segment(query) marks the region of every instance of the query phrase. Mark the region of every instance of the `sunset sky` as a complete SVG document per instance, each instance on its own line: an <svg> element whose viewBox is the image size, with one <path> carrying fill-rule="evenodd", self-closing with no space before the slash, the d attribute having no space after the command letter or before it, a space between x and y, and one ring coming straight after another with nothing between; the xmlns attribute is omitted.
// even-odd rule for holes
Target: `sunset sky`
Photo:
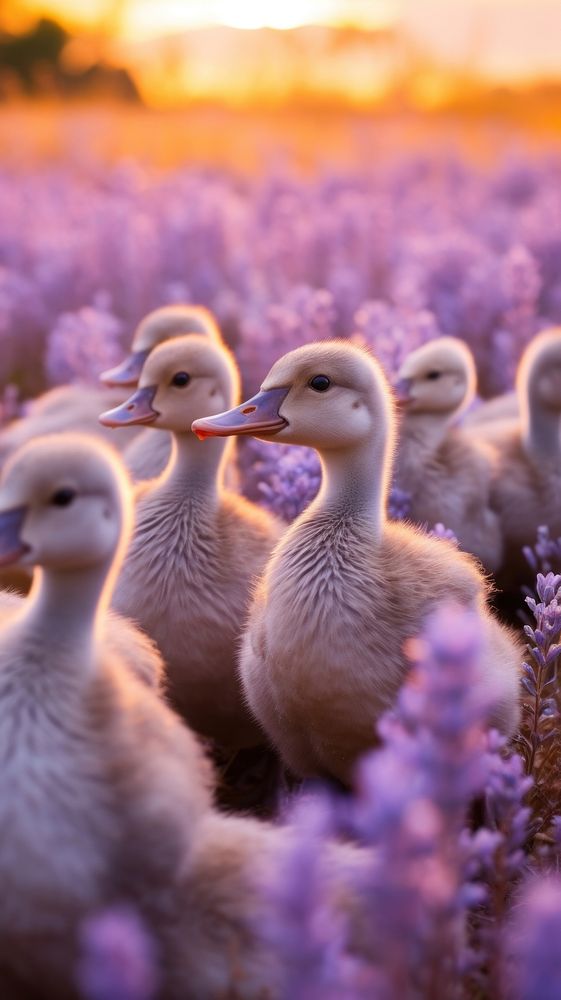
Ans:
<svg viewBox="0 0 561 1000"><path fill-rule="evenodd" d="M138 40L168 32L217 25L251 29L266 27L285 29L313 23L348 24L369 28L384 25L398 17L401 0L268 0L168 0L21 0L13 6L21 11L49 13L76 24L112 24L120 34L130 40Z"/></svg>
<svg viewBox="0 0 561 1000"><path fill-rule="evenodd" d="M491 83L530 82L541 79L561 78L561 3L557 0L13 0L2 12L4 23L16 28L38 14L53 15L74 31L105 40L101 51L130 68L147 103L165 105L185 97L212 97L225 94L234 100L245 100L248 92L258 90L287 95L294 80L302 78L304 90L344 92L369 101L382 95L403 78L405 66L424 67L426 92L442 92L444 77L481 78ZM343 52L319 35L308 43L281 40L285 32L256 42L252 32L220 33L219 28L254 29L264 28L289 29L311 24L382 30L381 42L353 40ZM69 61L88 58L87 47L74 43L68 55ZM204 38L192 31L205 29Z"/></svg>

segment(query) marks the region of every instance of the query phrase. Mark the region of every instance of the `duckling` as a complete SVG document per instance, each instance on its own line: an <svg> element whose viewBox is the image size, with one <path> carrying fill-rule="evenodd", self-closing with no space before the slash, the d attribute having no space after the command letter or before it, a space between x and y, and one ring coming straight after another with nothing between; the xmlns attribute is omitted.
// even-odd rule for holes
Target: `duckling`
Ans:
<svg viewBox="0 0 561 1000"><path fill-rule="evenodd" d="M536 336L524 353L518 369L516 383L521 417L519 421L497 422L492 431L488 426L480 431L496 449L497 455L492 488L492 500L500 515L505 547L505 561L497 582L505 589L513 590L532 577L522 553L522 547L535 545L538 526L547 525L553 538L561 536L561 328L553 328Z"/></svg>
<svg viewBox="0 0 561 1000"><path fill-rule="evenodd" d="M396 388L402 412L395 466L395 477L398 486L410 495L410 518L417 523L431 526L440 522L453 531L462 549L475 555L489 572L498 570L502 556L502 540L499 516L490 508L490 489L494 452L453 423L474 398L476 383L475 363L467 346L460 340L450 337L442 337L425 344L407 357L400 370Z"/></svg>
<svg viewBox="0 0 561 1000"><path fill-rule="evenodd" d="M109 440L110 436L107 429L100 426L97 418L101 407L109 405L116 405L123 396L116 392L80 384L73 384L56 387L44 393L30 403L26 415L11 422L0 431L0 468L13 452L29 440L42 435L70 430L86 433ZM132 428L128 435L119 443L122 448L131 443L138 433L138 428Z"/></svg>
<svg viewBox="0 0 561 1000"><path fill-rule="evenodd" d="M135 677L119 654L104 642L105 622L111 591L132 528L132 501L127 478L112 449L85 435L59 435L30 442L7 462L0 486L0 558L3 563L19 559L37 568L30 597L2 610L0 629L0 829L0 995L20 1000L32 996L74 998L72 983L76 961L76 931L82 918L123 898L139 908L155 929L169 919L169 893L182 894L196 827L210 807L211 772L196 739L158 696ZM163 933L160 939L164 959L173 950Z"/></svg>
<svg viewBox="0 0 561 1000"><path fill-rule="evenodd" d="M174 337L192 334L206 337L221 345L222 338L215 320L210 311L200 305L176 304L157 308L142 319L133 336L131 352L119 366L103 373L99 378L106 386L129 388L137 385L143 365L151 351L160 344ZM168 464L171 453L171 434L155 435L141 431L134 442L127 441L124 450L125 463L135 481L149 480L159 475ZM97 409L97 414L106 407L102 405Z"/></svg>
<svg viewBox="0 0 561 1000"><path fill-rule="evenodd" d="M158 345L146 360L137 392L120 407L99 417L108 426L120 427L135 423L150 425L154 434L172 431L174 446L170 464L159 479L139 487L134 537L116 586L113 607L133 619L156 641L168 668L168 693L175 708L198 731L224 745L235 747L253 746L261 742L261 735L245 706L236 669L236 645L247 609L252 584L263 568L280 533L279 524L263 510L223 488L223 472L227 456L224 441L213 441L210 448L203 448L189 427L197 415L212 413L231 405L239 393L239 374L228 349L206 338L193 335Z"/></svg>
<svg viewBox="0 0 561 1000"><path fill-rule="evenodd" d="M256 592L242 646L240 670L247 701L291 770L304 777L328 775L349 784L355 759L376 742L375 722L392 703L408 668L403 644L422 630L424 619L439 601L451 599L477 610L481 624L486 686L494 705L491 721L510 734L518 720L519 651L511 635L491 615L486 607L487 585L473 558L459 551L449 542L427 536L411 525L388 522L385 514L395 432L395 415L390 389L376 360L345 340L304 346L279 359L268 374L259 393L236 409L194 421L193 429L201 438L248 433L268 440L305 445L317 449L324 473L318 497L290 527L273 552Z"/></svg>
<svg viewBox="0 0 561 1000"><path fill-rule="evenodd" d="M295 831L247 819L221 816L211 808L212 773L195 737L163 702L133 677L117 653L107 649L103 636L107 607L132 526L132 498L125 472L108 446L78 435L60 435L27 444L9 463L0 482L0 561L21 559L38 568L28 602L6 594L0 602L0 830L0 995L7 1000L78 1000L74 985L78 932L82 919L119 901L138 908L157 944L162 978L159 1000L210 1000L235 993L241 1000L280 999L282 975L274 945L262 932L273 919L268 884L278 869L279 851L289 846ZM328 890L339 913L351 916L358 903L357 876L370 861L354 849L334 844L328 850Z"/></svg>

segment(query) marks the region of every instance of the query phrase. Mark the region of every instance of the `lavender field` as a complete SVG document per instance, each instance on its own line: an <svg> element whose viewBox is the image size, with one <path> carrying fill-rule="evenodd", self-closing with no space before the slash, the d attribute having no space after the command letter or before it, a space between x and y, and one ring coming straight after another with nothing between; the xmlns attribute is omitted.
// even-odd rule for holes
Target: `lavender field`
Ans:
<svg viewBox="0 0 561 1000"><path fill-rule="evenodd" d="M393 384L408 353L442 335L461 338L474 354L479 382L473 412L483 401L513 390L519 358L538 332L561 324L561 153L505 156L491 167L454 154L425 152L302 176L280 166L251 177L221 168L180 167L158 172L132 160L106 165L35 164L22 171L0 170L0 376L3 423L26 414L31 399L53 386L71 383L98 385L99 373L121 362L141 317L165 303L199 303L211 310L241 369L243 400L255 394L276 359L298 346L336 337L370 348ZM528 558L528 590L510 599L509 620L525 650L521 681L521 730L510 740L485 726L487 708L477 683L482 642L476 615L450 607L435 612L411 647L411 671L395 706L377 725L383 742L360 761L352 795L320 783L279 783L277 808L266 823L297 832L279 847L263 887L267 917L256 914L255 933L274 954L277 987L266 996L291 1000L550 1000L561 997L561 769L561 697L557 682L561 651L561 544L543 527ZM75 974L83 1000L152 1000L159 996L158 950L136 912L117 906L93 915L81 931L82 957ZM318 493L321 475L317 454L307 447L267 443L248 437L241 440L238 463L241 493L290 524ZM333 844L358 845L369 861L348 872L354 907L334 906L330 879ZM408 496L394 483L389 514L398 521L408 517ZM242 979L219 997L252 998ZM414 601L416 580L407 581ZM448 536L446 523L434 533Z"/></svg>

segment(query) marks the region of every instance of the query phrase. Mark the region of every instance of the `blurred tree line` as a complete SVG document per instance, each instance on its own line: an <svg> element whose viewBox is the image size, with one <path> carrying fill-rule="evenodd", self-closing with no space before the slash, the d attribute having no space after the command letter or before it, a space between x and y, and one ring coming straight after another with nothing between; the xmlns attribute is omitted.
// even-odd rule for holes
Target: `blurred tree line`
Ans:
<svg viewBox="0 0 561 1000"><path fill-rule="evenodd" d="M16 34L0 30L0 99L6 99L12 96L23 95L32 97L50 95L65 98L99 96L134 102L140 102L139 93L133 78L125 68L112 65L93 51L88 54L86 40L72 35L55 20L43 16L25 32ZM81 41L86 43L80 54Z"/></svg>

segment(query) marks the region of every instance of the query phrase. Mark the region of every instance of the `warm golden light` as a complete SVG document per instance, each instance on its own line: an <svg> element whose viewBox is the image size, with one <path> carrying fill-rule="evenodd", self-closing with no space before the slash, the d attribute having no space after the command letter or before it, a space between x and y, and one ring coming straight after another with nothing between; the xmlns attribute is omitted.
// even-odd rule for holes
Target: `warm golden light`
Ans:
<svg viewBox="0 0 561 1000"><path fill-rule="evenodd" d="M60 56L60 67L72 77L88 73L92 67L108 65L126 72L144 103L153 108L170 108L202 100L239 106L314 101L349 104L364 107L411 98L416 105L435 109L486 86L532 85L561 78L558 41L561 28L561 7L556 0L10 0L9 13L0 8L0 28L10 31L28 31L38 14L58 19L71 35ZM4 74L4 87L13 87L13 74Z"/></svg>
<svg viewBox="0 0 561 1000"><path fill-rule="evenodd" d="M215 5L217 20L225 25L242 29L257 29L265 27L279 29L288 29L298 27L314 21L318 13L318 4L302 2L302 0L286 0L281 4L275 5L263 3L258 0L239 0L235 3L224 1Z"/></svg>
<svg viewBox="0 0 561 1000"><path fill-rule="evenodd" d="M128 41L138 41L166 34L203 27L223 25L240 29L272 28L282 30L313 24L352 25L365 28L378 28L395 19L398 12L400 0L267 0L149 0L53 0L23 0L19 6L20 14L46 14L77 25L102 26L112 25L119 36Z"/></svg>

